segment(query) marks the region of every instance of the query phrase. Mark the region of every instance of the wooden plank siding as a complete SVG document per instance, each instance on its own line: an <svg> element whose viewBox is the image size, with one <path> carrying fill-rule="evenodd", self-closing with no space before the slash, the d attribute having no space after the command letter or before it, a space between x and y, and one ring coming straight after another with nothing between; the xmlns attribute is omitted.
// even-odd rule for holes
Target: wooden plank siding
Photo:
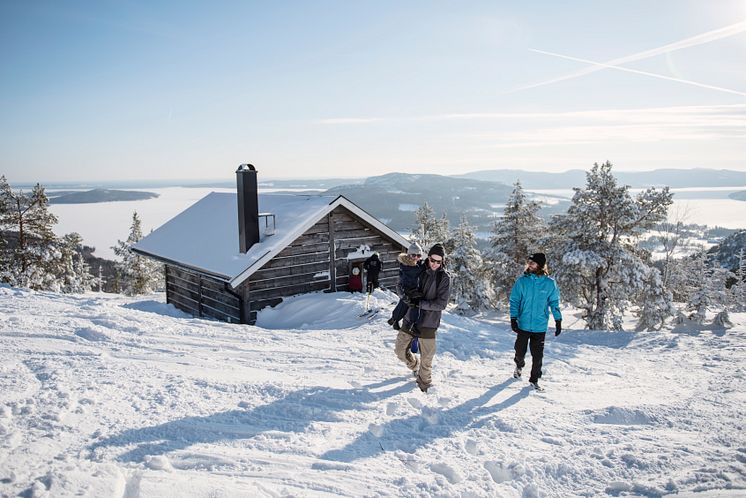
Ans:
<svg viewBox="0 0 746 498"><path fill-rule="evenodd" d="M180 267L172 265L166 265L166 280L167 302L181 310L198 317L210 317L218 320L236 323L242 323L241 302L239 298L226 289L226 282Z"/></svg>
<svg viewBox="0 0 746 498"><path fill-rule="evenodd" d="M255 324L258 311L267 306L274 306L280 303L284 297L318 291L346 291L351 267L350 254L359 252L360 246L366 246L371 250L365 252L364 258L377 251L383 264L379 280L383 287L394 287L398 278L398 267L397 256L404 249L397 242L389 238L345 208L338 207L326 215L255 272L231 293L223 281L175 265L166 265L167 301L180 309L197 316L208 316L225 321Z"/></svg>
<svg viewBox="0 0 746 498"><path fill-rule="evenodd" d="M283 297L322 290L331 289L330 270L330 244L329 217L325 216L254 273L240 287L240 292L249 304L248 323L255 323L257 311L268 305L273 306L280 303Z"/></svg>
<svg viewBox="0 0 746 498"><path fill-rule="evenodd" d="M379 277L380 285L387 288L395 287L398 277L398 263L396 258L403 248L397 243L386 237L364 221L342 207L338 207L332 212L335 243L335 261L336 285L338 290L346 290L349 279L350 265L348 255L357 251L360 246L368 246L372 251L377 251L384 267Z"/></svg>

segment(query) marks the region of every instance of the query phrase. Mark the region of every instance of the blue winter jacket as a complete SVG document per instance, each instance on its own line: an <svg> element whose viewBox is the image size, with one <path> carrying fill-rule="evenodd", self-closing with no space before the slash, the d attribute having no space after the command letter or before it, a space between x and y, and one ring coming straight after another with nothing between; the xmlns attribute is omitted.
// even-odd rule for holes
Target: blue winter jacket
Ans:
<svg viewBox="0 0 746 498"><path fill-rule="evenodd" d="M526 272L516 280L510 295L510 316L517 318L519 328L524 331L546 333L550 308L555 320L561 320L562 316L559 308L560 292L554 279L545 275L540 276Z"/></svg>

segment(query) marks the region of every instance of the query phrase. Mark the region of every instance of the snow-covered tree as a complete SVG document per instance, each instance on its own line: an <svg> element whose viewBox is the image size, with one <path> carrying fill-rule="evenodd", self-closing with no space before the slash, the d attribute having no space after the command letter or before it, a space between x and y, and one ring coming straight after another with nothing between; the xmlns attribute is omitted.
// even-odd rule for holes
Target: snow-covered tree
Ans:
<svg viewBox="0 0 746 498"><path fill-rule="evenodd" d="M639 301L640 303L637 315L638 319L637 330L660 330L667 319L675 314L676 310L673 304L671 292L666 289L662 282L661 273L655 267L650 267L644 281L643 287Z"/></svg>
<svg viewBox="0 0 746 498"><path fill-rule="evenodd" d="M622 329L622 313L629 305L632 296L641 295L650 269L645 262L646 256L634 243L641 233L663 220L672 201L672 194L665 187L661 192L651 187L632 198L628 186L619 186L611 171L612 165L608 162L601 165L597 164L587 173L586 188L575 188L571 205L566 214L554 216L550 229L555 240L549 251L555 266L555 274L565 299L583 310L583 318L591 329Z"/></svg>
<svg viewBox="0 0 746 498"><path fill-rule="evenodd" d="M54 289L59 285L56 281L56 265L60 256L58 240L51 229L58 219L48 209L48 199L42 186L38 183L28 195L22 191L13 191L3 175L0 179L0 203L3 207L0 211L0 228L16 235L14 247L10 250L10 244L6 244L3 259L2 277L4 281L13 285L35 289Z"/></svg>
<svg viewBox="0 0 746 498"><path fill-rule="evenodd" d="M74 232L66 235L62 238L60 249L61 255L59 267L60 269L59 282L61 291L67 293L81 293L92 290L93 286L97 285L97 278L92 275L90 268L83 255L82 244L82 239L80 235Z"/></svg>
<svg viewBox="0 0 746 498"><path fill-rule="evenodd" d="M444 213L440 219L436 218L435 211L425 202L415 213L416 223L412 235L413 239L420 244L422 248L426 251L436 243L445 244L449 239L448 221Z"/></svg>
<svg viewBox="0 0 746 498"><path fill-rule="evenodd" d="M726 269L713 264L711 257L707 252L703 251L688 260L686 264L690 276L687 285L689 292L689 297L686 308L689 313L688 318L695 323L702 325L706 320L706 311L713 308L726 311L731 302L730 294L727 288L727 282L733 278L733 273Z"/></svg>
<svg viewBox="0 0 746 498"><path fill-rule="evenodd" d="M131 246L142 239L142 232L141 221L138 215L134 211L129 235L126 241L118 240L117 246L112 247L115 253L121 260L116 265L119 284L123 293L133 295L150 293L162 287L163 273L161 264L131 251Z"/></svg>
<svg viewBox="0 0 746 498"><path fill-rule="evenodd" d="M490 240L490 249L487 254L487 258L491 261L494 288L498 297L506 299L515 280L521 274L529 254L539 251L539 242L546 228L545 224L539 215L540 206L538 202L527 200L521 184L517 181L504 209L503 216L494 223Z"/></svg>
<svg viewBox="0 0 746 498"><path fill-rule="evenodd" d="M452 251L448 256L448 268L452 277L451 290L451 300L456 303L457 309L460 313L476 312L491 307L493 294L489 280L489 268L484 265L482 256L477 246L475 228L469 224L466 218L462 217L460 223L454 231L450 240L453 247Z"/></svg>
<svg viewBox="0 0 746 498"><path fill-rule="evenodd" d="M735 282L731 287L733 307L734 311L746 311L746 251L740 248L737 267L735 273Z"/></svg>
<svg viewBox="0 0 746 498"><path fill-rule="evenodd" d="M717 313L713 320L713 325L719 328L732 328L733 324L730 319L729 313L727 309L725 309L718 313Z"/></svg>
<svg viewBox="0 0 746 498"><path fill-rule="evenodd" d="M662 283L667 289L671 289L676 286L671 285L672 275L676 270L676 261L674 255L684 239L684 225L689 215L687 208L677 209L674 214L658 226L660 241L663 247L662 274Z"/></svg>
<svg viewBox="0 0 746 498"><path fill-rule="evenodd" d="M709 290L710 271L706 252L702 250L699 254L682 263L686 265L689 276L686 286L688 290L688 297L686 309L689 312L688 319L699 324L703 324L706 318L706 312L711 303L711 294Z"/></svg>

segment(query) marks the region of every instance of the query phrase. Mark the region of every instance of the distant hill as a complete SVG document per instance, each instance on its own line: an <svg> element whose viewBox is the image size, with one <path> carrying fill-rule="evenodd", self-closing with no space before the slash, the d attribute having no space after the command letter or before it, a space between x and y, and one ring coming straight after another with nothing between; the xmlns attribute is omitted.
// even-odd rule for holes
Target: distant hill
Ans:
<svg viewBox="0 0 746 498"><path fill-rule="evenodd" d="M417 208L427 202L434 210L439 217L446 210L452 227L459 223L462 214L481 231L488 231L496 215L502 215L504 205L514 187L495 182L459 178L437 175L419 175L399 173L392 173L368 178L361 184L342 185L328 189L325 193L329 195L343 195L376 217L383 220L393 228L402 231L410 230L415 223L414 213ZM541 212L547 215L567 209L567 202L558 199Z"/></svg>
<svg viewBox="0 0 746 498"><path fill-rule="evenodd" d="M339 185L356 184L362 183L364 179L349 178L345 179L335 178L326 178L322 179L272 180L259 180L258 185L259 189L267 188L276 189L289 189L296 190L300 189L317 190L322 190L332 188ZM185 184L180 186L191 188L235 188L236 183L235 179L228 181L224 181L193 183Z"/></svg>
<svg viewBox="0 0 746 498"><path fill-rule="evenodd" d="M746 185L746 172L697 168L693 169L661 169L639 172L629 172L614 170L613 174L618 179L619 183L633 187L668 186L674 188L699 187L723 187L742 186ZM541 189L583 187L586 181L585 170L571 170L561 173L535 172L511 169L477 171L457 176L463 178L500 182L510 186L519 178L524 188L531 189Z"/></svg>
<svg viewBox="0 0 746 498"><path fill-rule="evenodd" d="M53 192L48 194L50 204L73 204L94 203L118 201L125 201L144 200L158 197L158 194L140 191L133 191L102 189L92 189L92 190L81 192Z"/></svg>
<svg viewBox="0 0 746 498"><path fill-rule="evenodd" d="M728 197L734 200L746 201L746 190L735 192L734 192L728 195Z"/></svg>

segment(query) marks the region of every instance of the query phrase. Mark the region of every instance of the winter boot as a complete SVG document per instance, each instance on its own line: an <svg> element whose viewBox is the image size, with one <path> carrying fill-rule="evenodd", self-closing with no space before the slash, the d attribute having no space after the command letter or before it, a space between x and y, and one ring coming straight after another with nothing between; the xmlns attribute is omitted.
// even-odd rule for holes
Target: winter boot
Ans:
<svg viewBox="0 0 746 498"><path fill-rule="evenodd" d="M513 373L513 378L515 378L517 379L521 377L522 372L522 368L516 366L516 367Z"/></svg>
<svg viewBox="0 0 746 498"><path fill-rule="evenodd" d="M537 380L536 382L531 382L529 383L531 387L535 390L540 392L545 390L544 389L544 388L539 385Z"/></svg>
<svg viewBox="0 0 746 498"><path fill-rule="evenodd" d="M417 386L421 389L421 391L426 393L431 384L425 384L422 380L418 375L416 379Z"/></svg>

